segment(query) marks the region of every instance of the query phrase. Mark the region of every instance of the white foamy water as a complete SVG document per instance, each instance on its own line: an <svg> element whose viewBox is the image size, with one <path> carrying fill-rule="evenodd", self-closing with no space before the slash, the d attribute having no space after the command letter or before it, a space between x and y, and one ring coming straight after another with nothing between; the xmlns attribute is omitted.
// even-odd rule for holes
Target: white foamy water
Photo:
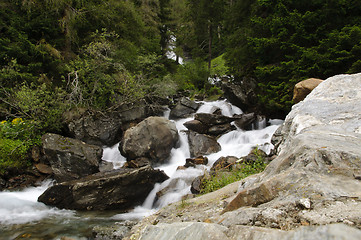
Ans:
<svg viewBox="0 0 361 240"><path fill-rule="evenodd" d="M113 164L114 169L118 169L123 166L126 161L126 158L120 154L118 147L119 147L119 143L118 143L111 147L107 147L103 148L103 153L102 160L109 162Z"/></svg>
<svg viewBox="0 0 361 240"><path fill-rule="evenodd" d="M64 217L68 217L73 216L74 212L66 210L60 210L55 208L51 208L42 203L36 201L38 198L51 184L50 180L42 184L41 186L28 188L24 191L4 192L0 192L0 224L8 225L17 224L21 224L28 223L41 220L41 219L51 217L57 216Z"/></svg>

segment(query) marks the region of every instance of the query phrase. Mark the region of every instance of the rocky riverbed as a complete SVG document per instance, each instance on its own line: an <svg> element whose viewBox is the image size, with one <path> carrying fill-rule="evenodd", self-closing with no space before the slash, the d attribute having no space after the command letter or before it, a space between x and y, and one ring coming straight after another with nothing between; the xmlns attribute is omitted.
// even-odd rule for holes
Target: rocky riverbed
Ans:
<svg viewBox="0 0 361 240"><path fill-rule="evenodd" d="M275 145L278 156L270 163L264 172L229 185L215 192L195 198L178 202L163 208L153 215L144 219L132 228L126 239L223 239L361 239L361 183L360 179L361 161L361 74L353 75L338 75L324 81L308 95L306 99L295 105L280 128L276 132L272 141Z"/></svg>

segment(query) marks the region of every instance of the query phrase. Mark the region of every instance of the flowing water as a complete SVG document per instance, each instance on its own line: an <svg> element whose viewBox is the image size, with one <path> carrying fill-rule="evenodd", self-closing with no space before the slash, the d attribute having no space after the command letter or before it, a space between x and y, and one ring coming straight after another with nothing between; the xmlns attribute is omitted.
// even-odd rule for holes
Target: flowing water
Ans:
<svg viewBox="0 0 361 240"><path fill-rule="evenodd" d="M190 186L193 179L207 171L220 156L232 156L241 157L247 155L255 145L267 153L274 147L270 144L270 140L277 127L283 122L279 120L272 120L267 123L271 126L266 126L266 120L260 120L251 131L245 131L238 129L221 136L218 140L222 148L220 152L208 155L209 162L207 166L201 166L176 171L177 167L185 164L185 160L190 157L188 141L183 123L194 118L188 118L175 121L180 137L179 146L171 151L170 162L157 168L165 171L170 178L164 182L157 184L142 205L127 213L120 213L115 211L95 212L84 212L65 210L49 207L36 200L52 183L51 181L44 182L41 186L29 188L22 191L12 192L0 192L0 239L14 239L18 238L39 239L61 239L64 235L77 239L90 239L92 226L101 225L106 225L125 220L136 220L154 213L160 208L170 203L178 201L184 196L190 193ZM243 113L240 109L224 101L215 101L213 102L204 102L197 112L211 113L217 108L221 109L223 115L230 116ZM119 154L118 145L104 149L103 160L113 163L114 168L120 168L127 160ZM156 193L162 190L167 192L161 198L156 198ZM166 111L164 117L169 117L169 111Z"/></svg>

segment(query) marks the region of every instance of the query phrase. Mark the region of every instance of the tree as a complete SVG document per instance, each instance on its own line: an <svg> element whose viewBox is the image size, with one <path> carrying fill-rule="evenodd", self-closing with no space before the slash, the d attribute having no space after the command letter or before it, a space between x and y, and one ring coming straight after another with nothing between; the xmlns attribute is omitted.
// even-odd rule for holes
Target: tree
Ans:
<svg viewBox="0 0 361 240"><path fill-rule="evenodd" d="M326 78L336 74L358 71L360 66L358 56L361 44L360 39L360 24L361 4L357 1L330 0L326 1L286 0L269 1L265 0L258 0L245 7L250 9L249 20L240 21L239 25L235 24L235 31L230 38L227 59L233 72L240 79L245 76L257 79L260 103L267 107L268 111L278 112L284 115L290 110L293 86L299 81L309 77Z"/></svg>

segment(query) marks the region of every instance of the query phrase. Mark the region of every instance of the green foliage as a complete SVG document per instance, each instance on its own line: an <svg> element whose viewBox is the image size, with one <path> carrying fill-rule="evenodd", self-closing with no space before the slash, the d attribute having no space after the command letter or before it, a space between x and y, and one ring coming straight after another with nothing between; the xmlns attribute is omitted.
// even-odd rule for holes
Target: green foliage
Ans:
<svg viewBox="0 0 361 240"><path fill-rule="evenodd" d="M38 86L30 86L24 85L14 91L12 95L14 99L11 99L12 107L17 110L20 115L25 118L32 119L34 124L39 131L45 130L50 131L60 131L62 127L61 117L63 112L66 107L64 101L65 93L61 89L57 88L51 89L45 83Z"/></svg>
<svg viewBox="0 0 361 240"><path fill-rule="evenodd" d="M234 74L240 79L244 76L251 77L257 80L259 84L259 100L264 106L274 111L282 111L286 113L291 107L292 92L294 84L306 78L313 77L324 79L337 74L346 73L354 73L360 70L360 66L358 58L361 44L360 39L360 3L353 1L334 0L330 1L298 1L294 0L278 1L244 1L238 0L234 5L242 7L244 12L240 13L236 7L228 14L236 19L229 19L228 23L235 31L229 38L226 58L232 74Z"/></svg>
<svg viewBox="0 0 361 240"><path fill-rule="evenodd" d="M262 155L258 153L257 149L252 151L258 156L256 161L241 163L235 165L230 172L226 171L219 171L212 175L208 178L204 178L202 181L201 190L201 194L204 194L215 191L231 183L238 181L251 175L256 174L262 172L265 168L267 164L266 164Z"/></svg>
<svg viewBox="0 0 361 240"><path fill-rule="evenodd" d="M198 58L198 59L195 60L187 63L181 66L180 65L176 74L175 73L175 78L181 89L188 90L199 90L203 89L208 82L208 79L209 73L205 62Z"/></svg>
<svg viewBox="0 0 361 240"><path fill-rule="evenodd" d="M28 155L31 147L35 145L39 145L41 141L39 133L36 126L33 122L29 121L25 121L20 118L15 118L11 121L5 121L5 120L0 123L0 175L4 174L10 170L20 170L26 168L30 166L30 159Z"/></svg>
<svg viewBox="0 0 361 240"><path fill-rule="evenodd" d="M29 150L29 146L25 144L20 140L15 140L3 138L0 138L0 175L2 175L11 170L23 169L29 167L30 163L27 156Z"/></svg>
<svg viewBox="0 0 361 240"><path fill-rule="evenodd" d="M214 59L213 58L211 62L211 66L210 75L213 76L223 76L228 74L228 67L226 66L226 62L224 58L224 54L221 55Z"/></svg>

